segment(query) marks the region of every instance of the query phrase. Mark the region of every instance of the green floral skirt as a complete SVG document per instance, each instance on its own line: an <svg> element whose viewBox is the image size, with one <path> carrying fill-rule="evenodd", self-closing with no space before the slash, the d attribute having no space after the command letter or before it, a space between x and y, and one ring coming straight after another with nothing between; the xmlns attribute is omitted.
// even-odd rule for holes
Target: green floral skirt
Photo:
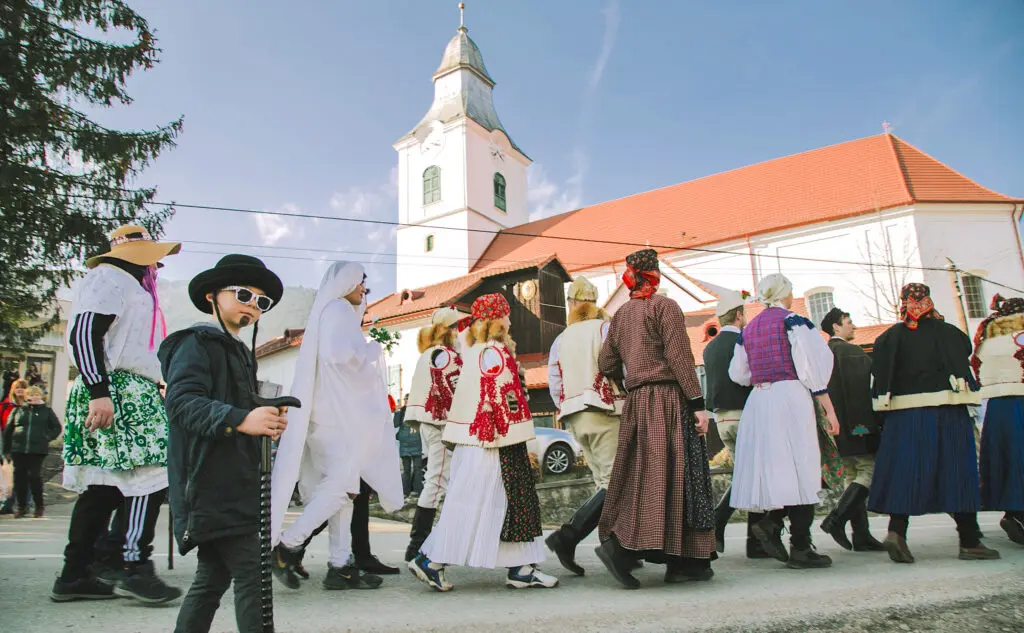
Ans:
<svg viewBox="0 0 1024 633"><path fill-rule="evenodd" d="M105 470L128 471L145 466L166 466L168 421L157 383L132 373L116 370L110 374L110 390L114 408L114 422L109 428L91 432L84 429L91 398L80 376L71 387L66 409L63 460L68 466L92 466Z"/></svg>
<svg viewBox="0 0 1024 633"><path fill-rule="evenodd" d="M834 437L828 434L828 419L824 408L815 397L814 402L816 417L818 438L821 455L821 468L822 480L826 487L830 489L841 488L843 484L845 475L845 468Z"/></svg>

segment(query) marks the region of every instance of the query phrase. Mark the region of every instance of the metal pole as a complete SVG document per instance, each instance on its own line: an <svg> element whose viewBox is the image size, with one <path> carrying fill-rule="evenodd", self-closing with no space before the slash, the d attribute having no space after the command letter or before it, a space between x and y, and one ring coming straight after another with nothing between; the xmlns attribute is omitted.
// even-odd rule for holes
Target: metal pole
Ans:
<svg viewBox="0 0 1024 633"><path fill-rule="evenodd" d="M958 318L958 323L961 330L969 334L968 329L968 324L963 302L963 298L957 268L950 258L946 258L948 263L948 271Z"/></svg>

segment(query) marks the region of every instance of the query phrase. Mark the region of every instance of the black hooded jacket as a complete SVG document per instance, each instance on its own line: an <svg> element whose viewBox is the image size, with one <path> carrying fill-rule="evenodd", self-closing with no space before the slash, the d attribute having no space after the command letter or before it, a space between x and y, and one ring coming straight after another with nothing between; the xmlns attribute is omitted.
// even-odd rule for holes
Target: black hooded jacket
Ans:
<svg viewBox="0 0 1024 633"><path fill-rule="evenodd" d="M213 324L201 324L172 334L161 344L158 354L167 386L165 401L169 419L168 450L169 499L174 519L174 532L181 552L185 553L200 543L223 537L257 533L260 526L260 438L236 432L237 427L254 407L253 398L256 372L248 347Z"/></svg>

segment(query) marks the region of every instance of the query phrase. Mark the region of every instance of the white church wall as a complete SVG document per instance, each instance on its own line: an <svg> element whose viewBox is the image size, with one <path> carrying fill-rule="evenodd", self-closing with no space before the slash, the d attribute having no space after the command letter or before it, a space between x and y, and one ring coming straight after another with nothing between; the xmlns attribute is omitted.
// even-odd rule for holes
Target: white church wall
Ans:
<svg viewBox="0 0 1024 633"><path fill-rule="evenodd" d="M1018 236L1012 216L1012 206L929 205L920 207L914 218L917 233L921 248L922 265L929 267L945 267L949 257L959 268L1016 288L1024 288L1024 268L1019 249ZM924 271L924 281L930 286L936 307L950 323L959 324L950 277L946 271ZM1013 291L982 281L982 295L986 313L992 295L998 292L1006 296L1014 295ZM968 331L972 336L982 318L968 315Z"/></svg>
<svg viewBox="0 0 1024 633"><path fill-rule="evenodd" d="M467 239L465 214L453 214L446 216L432 219L424 226L403 227L397 231L397 247L396 290L420 288L467 274L469 267L469 250L470 243ZM427 236L433 236L433 250L427 252Z"/></svg>

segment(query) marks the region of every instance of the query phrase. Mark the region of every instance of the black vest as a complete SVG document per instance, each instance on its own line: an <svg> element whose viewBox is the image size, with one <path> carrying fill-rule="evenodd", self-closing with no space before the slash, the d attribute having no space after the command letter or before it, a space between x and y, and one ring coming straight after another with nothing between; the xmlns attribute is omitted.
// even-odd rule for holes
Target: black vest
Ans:
<svg viewBox="0 0 1024 633"><path fill-rule="evenodd" d="M752 388L740 386L732 381L729 376L729 367L735 352L735 346L739 336L736 332L722 331L706 346L703 356L706 378L706 393L705 398L707 409L711 411L718 410L742 410Z"/></svg>

